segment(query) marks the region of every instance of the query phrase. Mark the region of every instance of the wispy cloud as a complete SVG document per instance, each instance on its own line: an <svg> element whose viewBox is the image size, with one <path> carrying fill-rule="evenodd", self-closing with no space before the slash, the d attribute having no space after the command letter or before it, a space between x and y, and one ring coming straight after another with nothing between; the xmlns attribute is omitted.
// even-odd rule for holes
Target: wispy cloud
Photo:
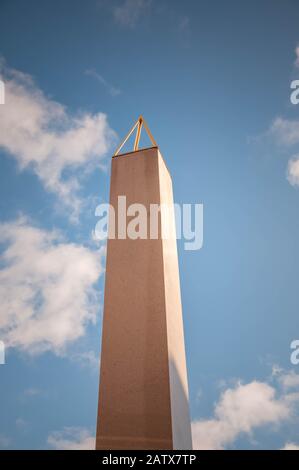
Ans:
<svg viewBox="0 0 299 470"><path fill-rule="evenodd" d="M296 374L293 370L289 372L282 372L278 377L279 382L280 382L285 390L289 390L294 388L299 390L299 374Z"/></svg>
<svg viewBox="0 0 299 470"><path fill-rule="evenodd" d="M94 114L83 112L76 115L70 114L63 105L46 97L36 85L31 77L20 72L4 66L2 61L0 72L5 80L6 102L0 116L0 146L17 161L20 169L29 168L37 175L47 190L56 194L62 204L69 208L74 219L78 218L82 205L82 201L78 195L80 188L80 176L92 168L99 166L115 137L114 133L107 122L107 116L102 113Z"/></svg>
<svg viewBox="0 0 299 470"><path fill-rule="evenodd" d="M273 120L273 121L269 129L264 136L277 144L280 150L287 152L293 147L292 155L289 154L286 172L286 178L292 186L299 186L299 119L289 119L279 116ZM295 69L299 68L299 43L295 49L295 54L296 58L294 64Z"/></svg>
<svg viewBox="0 0 299 470"><path fill-rule="evenodd" d="M9 438L3 434L0 434L0 449L4 449L9 447L11 442L10 438Z"/></svg>
<svg viewBox="0 0 299 470"><path fill-rule="evenodd" d="M116 96L120 94L121 92L121 90L120 89L115 87L106 81L103 77L103 76L98 73L93 69L89 69L85 71L85 74L96 79L99 83L101 83L111 96Z"/></svg>
<svg viewBox="0 0 299 470"><path fill-rule="evenodd" d="M280 145L292 146L299 143L299 120L291 120L285 119L281 117L277 117L273 122L270 128L270 134L277 140Z"/></svg>
<svg viewBox="0 0 299 470"><path fill-rule="evenodd" d="M34 397L41 394L43 392L40 389L36 388L35 388L31 387L33 388L28 388L24 390L23 395L23 396L28 397Z"/></svg>
<svg viewBox="0 0 299 470"><path fill-rule="evenodd" d="M193 439L194 448L199 449L223 449L233 444L236 439L242 434L250 435L255 429L271 424L278 425L293 418L295 405L299 402L299 397L298 393L286 393L286 391L279 394L274 387L265 382L253 381L246 384L239 383L235 386L227 389L222 393L218 402L215 407L214 415L211 419L194 421L192 425Z"/></svg>
<svg viewBox="0 0 299 470"><path fill-rule="evenodd" d="M72 360L81 365L84 367L88 367L94 371L98 372L99 368L99 362L100 364L99 356L95 354L95 352L91 350L87 351L74 353L71 356L71 360Z"/></svg>
<svg viewBox="0 0 299 470"><path fill-rule="evenodd" d="M0 259L0 296L1 300L0 311L0 334L7 347L13 347L31 353L39 353L49 350L59 354L64 353L67 345L84 335L86 326L91 322L95 323L98 306L98 291L94 286L103 270L101 265L103 250L95 252L81 245L65 241L60 234L54 231L48 231L32 226L26 219L22 218L16 221L0 224L0 242L6 245Z"/></svg>
<svg viewBox="0 0 299 470"><path fill-rule="evenodd" d="M151 4L151 0L124 0L122 4L115 7L113 11L114 18L115 22L119 24L124 27L131 28L131 29L135 27L142 16L148 13Z"/></svg>
<svg viewBox="0 0 299 470"><path fill-rule="evenodd" d="M28 431L29 427L30 427L30 423L26 420L21 417L20 417L16 419L16 427L20 432L24 432Z"/></svg>
<svg viewBox="0 0 299 470"><path fill-rule="evenodd" d="M298 44L295 49L295 53L296 57L294 64L296 68L299 68L299 44Z"/></svg>
<svg viewBox="0 0 299 470"><path fill-rule="evenodd" d="M283 148L289 151L290 148L295 147L295 151L298 147L299 143L299 120L290 120L279 117L274 120L271 126L269 131L269 135L274 137L276 142ZM290 157L288 161L286 175L287 179L292 186L299 186L299 154L295 154Z"/></svg>
<svg viewBox="0 0 299 470"><path fill-rule="evenodd" d="M287 172L287 178L289 182L292 186L299 186L299 155L295 156L294 156L288 161Z"/></svg>
<svg viewBox="0 0 299 470"><path fill-rule="evenodd" d="M179 21L178 28L180 32L186 32L190 30L190 18L188 16L184 16L179 19Z"/></svg>
<svg viewBox="0 0 299 470"><path fill-rule="evenodd" d="M55 449L60 450L93 450L95 447L95 437L91 434L89 430L79 427L66 427L61 431L55 431L50 434L47 441L50 446Z"/></svg>
<svg viewBox="0 0 299 470"><path fill-rule="evenodd" d="M284 447L280 450L299 450L299 444L295 444L290 442L288 443L286 443Z"/></svg>

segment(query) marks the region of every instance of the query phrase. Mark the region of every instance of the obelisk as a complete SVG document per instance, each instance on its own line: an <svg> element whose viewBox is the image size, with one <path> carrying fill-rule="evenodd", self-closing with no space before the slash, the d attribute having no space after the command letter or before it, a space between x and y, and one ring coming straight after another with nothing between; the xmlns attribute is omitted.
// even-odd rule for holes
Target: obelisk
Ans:
<svg viewBox="0 0 299 470"><path fill-rule="evenodd" d="M176 240L174 209L166 214L159 212L159 232L157 238L135 239L114 237L107 240L107 251L102 340L96 449L191 449L192 445L188 398L188 389ZM149 131L141 116L138 122L134 151L124 154L116 154L112 159L110 193L110 203L118 220L118 196L126 196L127 207L136 203L144 205L150 219L150 204L165 204L173 208L173 198L171 177L158 148L151 135L153 147L139 150L138 145L142 124ZM163 226L167 228L171 236L162 237Z"/></svg>

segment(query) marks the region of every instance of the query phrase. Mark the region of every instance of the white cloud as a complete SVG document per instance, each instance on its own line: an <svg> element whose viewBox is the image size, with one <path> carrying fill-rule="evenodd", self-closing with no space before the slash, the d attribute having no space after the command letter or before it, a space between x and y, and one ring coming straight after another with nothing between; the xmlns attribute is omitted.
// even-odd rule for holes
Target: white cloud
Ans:
<svg viewBox="0 0 299 470"><path fill-rule="evenodd" d="M299 152L298 151L299 137L299 120L293 119L286 119L282 117L277 117L273 121L267 134L268 137L275 139L276 143L280 144L280 145L284 151L290 147L295 146L295 151ZM292 186L299 186L299 155L295 155L291 158L289 158L286 174L287 179ZM299 45L297 45L295 49L295 53L296 57L294 64L295 67L299 68ZM293 103L292 96L290 98Z"/></svg>
<svg viewBox="0 0 299 470"><path fill-rule="evenodd" d="M151 3L151 0L125 0L121 5L114 8L114 20L123 27L134 28L141 16L147 12L149 7Z"/></svg>
<svg viewBox="0 0 299 470"><path fill-rule="evenodd" d="M295 156L288 161L287 172L287 178L289 182L292 186L298 186L299 184L299 155L298 158Z"/></svg>
<svg viewBox="0 0 299 470"><path fill-rule="evenodd" d="M284 447L280 450L299 450L299 445L292 443L286 443Z"/></svg>
<svg viewBox="0 0 299 470"><path fill-rule="evenodd" d="M31 168L37 175L47 190L57 194L61 202L72 210L73 218L78 217L82 203L78 195L80 183L78 174L96 166L106 154L115 136L108 124L106 115L102 113L95 114L83 113L76 115L70 114L63 105L47 98L36 86L31 77L20 72L4 67L2 62L2 74L5 82L6 98L5 106L1 107L0 120L0 146L16 159L20 169Z"/></svg>
<svg viewBox="0 0 299 470"><path fill-rule="evenodd" d="M298 388L299 390L299 374L297 374L293 371L289 371L291 372L285 372L280 374L278 378L279 382L280 382L285 390L288 390L294 388Z"/></svg>
<svg viewBox="0 0 299 470"><path fill-rule="evenodd" d="M295 120L290 120L279 117L274 120L274 121L270 129L270 135L274 136L277 142L281 145L286 148L293 146L299 145L299 121ZM295 155L289 159L287 169L286 175L287 179L292 186L299 186L299 155Z"/></svg>
<svg viewBox="0 0 299 470"><path fill-rule="evenodd" d="M55 449L60 450L93 450L95 447L95 437L86 429L78 427L66 427L61 431L55 431L49 435L48 440L48 444Z"/></svg>
<svg viewBox="0 0 299 470"><path fill-rule="evenodd" d="M270 129L270 133L277 139L279 143L288 146L294 145L299 143L299 121L295 120L290 120L278 117L273 122Z"/></svg>
<svg viewBox="0 0 299 470"><path fill-rule="evenodd" d="M63 352L69 343L84 335L86 326L90 322L95 322L98 308L98 292L94 285L103 271L101 266L102 250L95 252L81 245L65 242L57 232L43 230L30 225L26 220L21 218L17 221L0 224L0 243L5 244L4 250L0 258L0 335L7 347L14 347L32 353L39 353L47 350L51 350L58 354Z"/></svg>
<svg viewBox="0 0 299 470"><path fill-rule="evenodd" d="M206 420L201 420L193 422L192 427L194 449L223 449L227 446L231 445L242 433L249 434L256 428L270 424L278 425L282 422L291 418L294 404L299 398L296 394L284 395L277 398L275 388L263 382L254 381L244 385L239 383L234 388L230 388L224 391L215 407L213 418Z"/></svg>

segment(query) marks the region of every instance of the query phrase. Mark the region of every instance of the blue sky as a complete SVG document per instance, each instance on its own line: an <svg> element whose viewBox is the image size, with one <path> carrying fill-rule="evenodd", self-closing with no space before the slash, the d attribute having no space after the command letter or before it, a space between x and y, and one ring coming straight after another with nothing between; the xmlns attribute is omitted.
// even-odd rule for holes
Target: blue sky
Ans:
<svg viewBox="0 0 299 470"><path fill-rule="evenodd" d="M104 248L92 239L97 204L108 200L110 158L120 140L140 114L144 115L172 174L176 202L204 204L204 245L200 251L185 251L182 240L178 243L194 447L259 449L298 446L299 365L292 365L290 343L299 337L298 307L299 163L299 105L290 104L291 81L299 78L299 7L296 1L256 0L249 2L139 0L39 1L2 0L0 7L0 37L1 77L5 84L6 102L0 106L0 219L1 272L0 339L6 343L6 364L0 366L0 447L18 449L91 447L95 430L105 257Z"/></svg>

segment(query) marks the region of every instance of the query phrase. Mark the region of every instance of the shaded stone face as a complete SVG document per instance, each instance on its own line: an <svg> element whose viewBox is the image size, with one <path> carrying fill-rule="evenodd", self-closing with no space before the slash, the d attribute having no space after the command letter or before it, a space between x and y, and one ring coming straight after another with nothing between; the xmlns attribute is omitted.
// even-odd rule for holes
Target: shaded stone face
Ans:
<svg viewBox="0 0 299 470"><path fill-rule="evenodd" d="M192 449L188 401L188 393L176 242L174 214L163 219L163 213L158 216L160 229L166 223L175 236L163 240L159 232L158 239L108 239L101 362L96 448L101 449ZM150 204L173 203L171 178L158 149L154 147L114 157L112 161L110 203L115 209L117 217L118 195L125 195L128 206L135 203L144 204L150 217Z"/></svg>

